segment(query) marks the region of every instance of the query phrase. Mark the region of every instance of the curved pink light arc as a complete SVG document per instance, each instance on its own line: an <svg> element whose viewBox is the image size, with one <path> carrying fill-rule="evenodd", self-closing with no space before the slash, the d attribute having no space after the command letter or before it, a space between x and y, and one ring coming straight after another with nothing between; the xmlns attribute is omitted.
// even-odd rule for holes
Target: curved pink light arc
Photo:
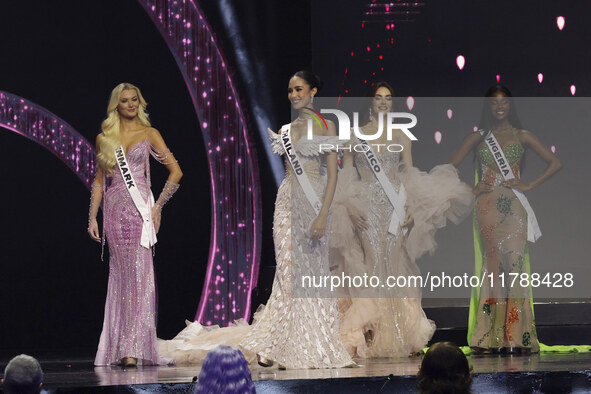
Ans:
<svg viewBox="0 0 591 394"><path fill-rule="evenodd" d="M204 324L217 324L225 326L240 318L249 319L251 310L251 294L257 283L260 254L261 209L259 174L253 138L236 89L220 46L204 14L196 2L192 0L138 0L163 36L177 63L190 93L201 128L208 156L212 197L212 210L210 251L204 286L195 319Z"/></svg>
<svg viewBox="0 0 591 394"><path fill-rule="evenodd" d="M75 173L78 178L89 188L94 179L95 161L95 147L70 125L56 115L39 105L19 96L0 90L0 126L19 134L35 142L50 151Z"/></svg>

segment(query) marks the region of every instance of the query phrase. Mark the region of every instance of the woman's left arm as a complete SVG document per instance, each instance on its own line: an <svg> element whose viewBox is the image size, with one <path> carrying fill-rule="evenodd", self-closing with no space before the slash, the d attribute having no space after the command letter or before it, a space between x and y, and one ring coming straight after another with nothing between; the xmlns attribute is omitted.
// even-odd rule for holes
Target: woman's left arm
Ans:
<svg viewBox="0 0 591 394"><path fill-rule="evenodd" d="M518 136L521 143L529 147L535 152L548 164L545 170L538 177L528 184L521 182L521 180L517 178L504 182L504 186L513 187L523 191L528 191L541 184L547 180L562 168L562 163L552 151L545 146L535 135L530 132L524 130L520 130Z"/></svg>
<svg viewBox="0 0 591 394"><path fill-rule="evenodd" d="M147 134L147 136L153 151L153 155L158 161L166 166L169 172L168 181L173 183L178 184L183 175L180 167L177 161L166 145L159 131L153 128L149 128Z"/></svg>
<svg viewBox="0 0 591 394"><path fill-rule="evenodd" d="M327 183L324 196L323 204L320 213L321 214L327 215L333 200L335 191L336 190L338 165L337 162L337 153L333 151L328 153L326 158L327 164ZM336 136L336 128L333 122L329 123L328 122L327 135Z"/></svg>
<svg viewBox="0 0 591 394"><path fill-rule="evenodd" d="M161 212L162 208L166 203L179 188L179 182L183 175L183 174L177 161L167 147L160 133L155 128L150 128L147 133L148 140L153 151L153 156L160 162L166 166L169 171L169 176L161 193L158 199L155 203L152 209L152 217L156 233L159 229L161 220Z"/></svg>
<svg viewBox="0 0 591 394"><path fill-rule="evenodd" d="M320 211L311 228L311 237L315 239L321 238L325 234L326 228L326 224L330 207L335 193L337 181L337 152L330 152L326 155L327 169L327 181L321 210ZM336 128L333 122L328 122L327 135L336 136Z"/></svg>

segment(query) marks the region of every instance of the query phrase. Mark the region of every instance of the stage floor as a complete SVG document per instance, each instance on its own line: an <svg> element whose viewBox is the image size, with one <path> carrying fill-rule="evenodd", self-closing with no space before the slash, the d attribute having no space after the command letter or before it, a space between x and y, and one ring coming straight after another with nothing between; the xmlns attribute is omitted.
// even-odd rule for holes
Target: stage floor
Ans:
<svg viewBox="0 0 591 394"><path fill-rule="evenodd" d="M414 378L422 361L422 356L401 359L383 359L359 360L360 367L356 368L305 370L279 370L275 367L265 368L256 365L252 365L252 375L259 393L328 392L374 392L383 385L387 376L391 374L396 377L388 385L383 392L406 392L416 385ZM164 392L150 387L178 386L177 392L188 392L192 381L199 373L199 366L142 366L126 370L121 367L93 367L91 360L66 361L66 357L59 360L41 360L44 373L44 387L50 392L77 392L84 387L86 393L92 387L107 386L158 385L160 386L147 386L140 392ZM515 355L470 355L468 358L475 375L474 384L475 392L509 392L502 387L510 387L514 384L502 379L518 379L537 377L540 383L544 380L555 383L559 381L569 382L576 378L589 384L589 391L570 386L562 392L591 392L591 384L589 380L591 368L591 353L547 353L527 356ZM350 387L352 391L343 391L342 387ZM360 386L353 391L354 382ZM500 390L489 391L495 387ZM5 367L0 365L2 372ZM531 381L526 386L531 387Z"/></svg>

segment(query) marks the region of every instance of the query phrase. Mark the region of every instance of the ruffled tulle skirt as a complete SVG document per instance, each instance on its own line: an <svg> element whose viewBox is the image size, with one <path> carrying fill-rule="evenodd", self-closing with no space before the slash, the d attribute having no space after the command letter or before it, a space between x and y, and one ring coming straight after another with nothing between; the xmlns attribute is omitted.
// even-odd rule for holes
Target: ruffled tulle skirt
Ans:
<svg viewBox="0 0 591 394"><path fill-rule="evenodd" d="M364 273L378 275L383 280L388 276L402 276L421 275L415 260L428 252L432 254L437 247L435 236L437 229L443 228L449 220L456 224L470 214L474 197L469 186L460 181L455 167L446 164L437 166L427 173L412 167L395 174L407 191L406 212L415 222L405 236L400 231L397 238L387 232L392 210L391 205L386 201L383 208L368 207L368 202L384 201L370 194L376 189L377 179L372 186L358 179L354 168L350 167L341 171L333 211L333 226L331 244L331 257L337 270L348 275L360 275ZM341 339L351 355L364 358L377 357L404 357L419 351L425 347L435 331L435 323L427 318L421 306L421 293L419 288L406 291L392 292L370 289L350 289L349 298L340 299L341 325ZM356 231L349 218L348 211L351 207L365 214L370 227L367 231Z"/></svg>
<svg viewBox="0 0 591 394"><path fill-rule="evenodd" d="M239 320L233 325L228 327L210 326L204 326L197 322L192 322L186 321L187 327L171 340L158 340L158 348L159 354L164 355L175 360L177 364L197 364L202 363L209 351L219 345L224 345L238 347L241 340L245 337L252 327L242 320ZM241 349L249 363L255 360L254 355L242 349Z"/></svg>

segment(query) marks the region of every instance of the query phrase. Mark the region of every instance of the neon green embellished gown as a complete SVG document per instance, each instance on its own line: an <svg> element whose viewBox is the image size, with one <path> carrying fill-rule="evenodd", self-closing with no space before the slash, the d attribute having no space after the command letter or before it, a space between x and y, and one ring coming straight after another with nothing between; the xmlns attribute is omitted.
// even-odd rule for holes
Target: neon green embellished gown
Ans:
<svg viewBox="0 0 591 394"><path fill-rule="evenodd" d="M493 191L480 194L476 199L474 211L475 257L475 275L486 278L481 289L474 289L472 294L468 334L468 342L471 348L493 349L510 348L525 348L535 352L539 351L531 298L531 288L527 286L520 287L518 279L513 286L509 286L513 278L510 273L529 273L529 256L527 248L527 213L511 189L501 185L504 180L486 144L483 143L476 148L476 184L481 179L494 186ZM519 169L524 150L513 128L512 132L515 141L503 147L503 151L512 168L515 177L519 177ZM501 286L500 274L505 277L505 284ZM491 273L494 279L492 285L488 279Z"/></svg>

